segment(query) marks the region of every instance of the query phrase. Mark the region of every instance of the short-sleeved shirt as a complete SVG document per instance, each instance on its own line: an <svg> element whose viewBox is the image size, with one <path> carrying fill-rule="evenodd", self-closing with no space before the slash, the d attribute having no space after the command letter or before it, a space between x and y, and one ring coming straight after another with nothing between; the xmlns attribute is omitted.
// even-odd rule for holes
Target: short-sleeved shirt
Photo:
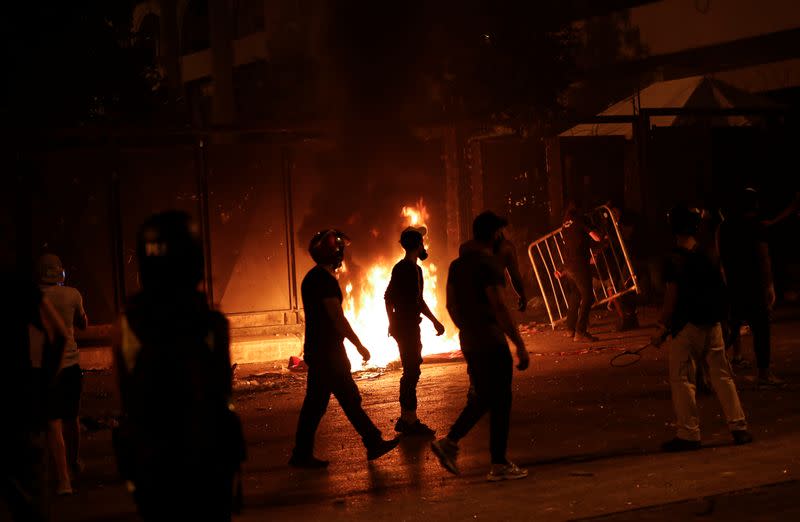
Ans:
<svg viewBox="0 0 800 522"><path fill-rule="evenodd" d="M688 322L697 326L709 326L719 322L725 317L724 300L724 288L719 267L713 263L707 255L698 249L690 250L684 248L676 247L666 260L663 274L665 283L674 283L677 287L677 301L672 319L672 324L668 325L673 333L678 333Z"/></svg>
<svg viewBox="0 0 800 522"><path fill-rule="evenodd" d="M729 285L735 289L751 289L755 291L765 288L768 282L763 280L764 273L759 256L759 250L762 244L767 242L766 228L756 216L748 217L740 216L724 221L720 227L720 258L726 273Z"/></svg>
<svg viewBox="0 0 800 522"><path fill-rule="evenodd" d="M588 268L590 261L590 251L591 239L589 233L593 230L587 220L583 216L565 221L562 226L562 233L564 241L563 257L565 266L570 269L577 269Z"/></svg>
<svg viewBox="0 0 800 522"><path fill-rule="evenodd" d="M329 315L323 303L327 299L336 299L341 305L343 297L337 278L319 265L311 269L304 278L301 285L301 293L305 316L305 328L304 359L310 368L328 369L333 371L344 370L350 371L350 365L344 345L344 337L338 332L333 320Z"/></svg>
<svg viewBox="0 0 800 522"><path fill-rule="evenodd" d="M79 363L79 353L74 333L74 324L76 317L81 317L85 315L82 298L78 290L72 287L57 285L41 285L40 287L43 293L53 305L56 310L63 321L67 332L67 338L64 350L64 359L63 366L68 367Z"/></svg>
<svg viewBox="0 0 800 522"><path fill-rule="evenodd" d="M505 337L498 323L488 298L487 289L493 286L505 286L505 278L501 267L496 257L483 251L466 251L450 264L448 275L448 299L447 308L455 325L459 328L462 337L477 341L478 345L485 342L489 348L491 344L505 343ZM462 342L462 349L466 348Z"/></svg>
<svg viewBox="0 0 800 522"><path fill-rule="evenodd" d="M395 318L400 321L407 322L420 322L422 308L424 285L422 270L420 266L404 258L394 266L389 284L385 293L385 300L394 308Z"/></svg>

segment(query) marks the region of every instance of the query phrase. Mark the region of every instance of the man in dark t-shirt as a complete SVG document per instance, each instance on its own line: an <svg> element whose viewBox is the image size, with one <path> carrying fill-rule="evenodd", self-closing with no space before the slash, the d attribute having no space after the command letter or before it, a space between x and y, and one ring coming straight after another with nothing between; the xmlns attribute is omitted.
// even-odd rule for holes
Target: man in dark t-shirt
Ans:
<svg viewBox="0 0 800 522"><path fill-rule="evenodd" d="M670 212L670 222L676 238L676 244L665 264L664 275L666 286L663 309L659 330L652 338L651 343L659 347L670 334L669 351L669 372L673 404L677 418L677 437L661 445L664 451L685 451L700 449L700 427L696 400L695 371L697 363L705 363L709 371L709 376L722 408L735 444L745 444L752 441L726 356L721 324L724 314L724 290L720 270L698 246L696 236L700 221L700 213L679 205Z"/></svg>
<svg viewBox="0 0 800 522"><path fill-rule="evenodd" d="M564 279L568 286L568 294L567 298L568 312L566 321L567 335L577 342L594 342L598 340L588 332L588 325L591 308L594 302L594 298L590 258L591 254L590 250L592 241L598 242L601 240L599 232L593 228L576 207L570 206L567 211L562 226L562 232L564 243L562 255L563 259L563 267L556 272L556 276Z"/></svg>
<svg viewBox="0 0 800 522"><path fill-rule="evenodd" d="M506 456L512 397L513 360L505 336L509 336L516 348L519 370L525 370L529 363L529 355L502 297L504 275L492 249L507 221L490 212L484 212L476 218L473 224L473 236L482 248L465 250L450 266L447 284L447 308L458 329L462 351L467 362L471 385L466 406L445 437L432 444L432 449L445 469L455 474L460 473L457 465L458 441L466 435L485 413L490 413L490 442L492 466L486 479L493 481L525 478L528 472L509 461Z"/></svg>
<svg viewBox="0 0 800 522"><path fill-rule="evenodd" d="M724 221L720 227L719 238L720 255L729 291L731 309L730 336L728 343L733 346L733 362L738 368L742 366L740 330L743 322L747 322L752 329L754 349L757 361L759 386L780 387L785 383L771 373L770 310L775 301L770 255L767 240L766 226L759 219L758 195L754 189L746 189L741 192L730 218Z"/></svg>
<svg viewBox="0 0 800 522"><path fill-rule="evenodd" d="M422 348L420 330L421 314L430 319L439 335L444 334L444 327L436 318L423 298L424 282L421 267L417 264L417 260L425 260L428 256L424 243L425 227L409 227L401 233L400 242L406 253L405 257L393 267L391 278L385 294L386 309L389 319L389 333L397 342L403 368L403 374L400 381L400 393L401 415L396 424L395 431L408 435L431 436L436 432L416 418L417 404L416 387L421 374Z"/></svg>
<svg viewBox="0 0 800 522"><path fill-rule="evenodd" d="M384 440L380 432L363 409L360 393L352 377L350 364L345 351L344 339L351 341L366 362L371 355L353 331L342 310L342 293L334 273L342 264L347 237L338 230L328 229L317 233L311 240L309 251L316 264L305 277L301 285L301 292L305 314L306 332L304 347L305 361L309 368L306 394L298 422L295 446L289 464L299 468L326 468L329 462L315 458L313 452L315 433L327 409L331 393L335 396L345 414L359 434L367 450L367 460L374 460L395 448L400 443L398 439Z"/></svg>

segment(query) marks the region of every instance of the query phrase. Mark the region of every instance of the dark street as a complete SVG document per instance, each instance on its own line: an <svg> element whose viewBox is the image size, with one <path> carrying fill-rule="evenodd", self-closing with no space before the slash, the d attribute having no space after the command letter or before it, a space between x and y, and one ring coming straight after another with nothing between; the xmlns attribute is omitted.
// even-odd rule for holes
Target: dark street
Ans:
<svg viewBox="0 0 800 522"><path fill-rule="evenodd" d="M287 466L303 390L303 377L254 366L239 367L237 405L245 421L249 455L244 474L245 510L239 520L555 520L597 518L604 520L674 520L694 517L735 520L789 520L800 513L792 498L800 492L798 481L800 413L796 406L800 392L794 383L784 390L758 390L747 374L736 379L756 443L743 447L733 446L714 396L700 398L703 450L670 455L659 452L660 443L672 436L673 417L663 350L647 349L641 362L626 368L610 368L609 359L623 348L635 348L647 342L650 328L623 335L609 333L607 321L597 327L602 340L587 352L555 332L533 333L525 336L533 359L528 372L515 372L513 413L509 457L532 472L527 480L497 484L484 482L489 463L486 419L461 443L460 478L443 471L424 440L404 440L398 450L369 465L357 435L333 402L317 436L317 454L332 461L328 471L297 471ZM83 453L87 468L76 496L56 500L57 521L135 520L134 504L117 477L110 447L110 430L86 433ZM421 418L441 433L450 425L464 403L467 385L464 362L425 364L419 390ZM387 435L398 415L397 394L399 370L358 381L368 412ZM777 314L775 328L775 366L792 383L800 379L798 310L785 308ZM83 415L101 417L113 408L108 372L88 373ZM745 338L745 354L751 356L750 339Z"/></svg>

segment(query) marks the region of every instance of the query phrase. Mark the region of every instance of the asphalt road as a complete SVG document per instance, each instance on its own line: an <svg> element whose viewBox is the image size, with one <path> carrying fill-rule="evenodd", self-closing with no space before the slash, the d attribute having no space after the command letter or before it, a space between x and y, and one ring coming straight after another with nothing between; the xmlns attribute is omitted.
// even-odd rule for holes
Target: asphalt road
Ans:
<svg viewBox="0 0 800 522"><path fill-rule="evenodd" d="M636 347L647 342L649 329L620 336L599 325L601 342L592 347L575 345L553 332L534 332L526 335L533 357L528 372L515 372L510 458L531 471L529 479L497 484L484 481L489 464L487 423L484 419L461 444L461 477L446 474L428 448L429 441L407 440L393 453L369 465L359 439L334 400L317 436L317 455L332 462L327 471L297 471L286 467L304 389L302 376L281 374L266 367L240 367L237 400L246 425L249 453L244 476L246 510L239 520L558 520L592 518L611 520L672 520L696 517L731 520L799 520L800 443L800 356L800 312L791 310L780 313L774 329L775 371L793 384L782 390L757 390L747 374L736 377L756 443L742 447L733 446L715 396L701 397L704 450L687 454L660 454L659 444L674 435L664 350L647 349L641 362L626 368L611 368L608 360L621 349ZM83 454L87 467L75 496L56 499L56 521L136 520L134 506L115 474L109 431L102 429L84 434ZM419 388L419 415L443 435L465 402L468 383L463 361L424 365ZM397 394L400 372L395 370L358 381L367 412L388 436L399 413ZM109 372L88 373L83 414L101 420L115 409Z"/></svg>

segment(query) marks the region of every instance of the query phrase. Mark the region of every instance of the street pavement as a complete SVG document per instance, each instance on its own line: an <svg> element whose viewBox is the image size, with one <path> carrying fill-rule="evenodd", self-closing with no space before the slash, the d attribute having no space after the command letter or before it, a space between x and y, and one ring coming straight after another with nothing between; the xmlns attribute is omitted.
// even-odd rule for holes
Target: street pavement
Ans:
<svg viewBox="0 0 800 522"><path fill-rule="evenodd" d="M601 341L593 346L578 345L543 327L525 330L532 366L525 372L516 371L509 458L530 470L530 478L514 482L487 483L484 478L489 466L487 418L462 441L459 462L463 474L457 478L441 469L426 440L403 440L398 450L370 464L360 440L333 399L317 436L317 455L332 462L326 471L292 470L287 465L304 390L303 376L263 366L238 367L237 404L244 421L250 454L244 470L245 512L236 520L385 520L393 522L419 520L675 520L692 518L736 520L800 520L800 472L800 385L800 310L792 309L777 313L774 328L775 370L791 384L783 390L759 390L746 371L736 379L756 442L749 446L733 446L715 396L700 397L704 450L687 454L662 454L658 446L674 435L665 350L646 349L640 362L625 368L612 368L608 361L622 350L645 345L653 328L622 334L611 333L609 319L592 315ZM56 499L56 521L136 520L135 509L116 473L105 420L116 411L110 372L91 372L86 374L83 412L93 430L84 434L83 458L87 467L74 496ZM443 435L465 403L468 381L463 360L425 364L419 387L419 415ZM400 370L367 373L358 382L367 412L388 437L400 412L397 397ZM745 353L752 359L750 339L745 339ZM654 318L652 309L643 315L645 325Z"/></svg>

